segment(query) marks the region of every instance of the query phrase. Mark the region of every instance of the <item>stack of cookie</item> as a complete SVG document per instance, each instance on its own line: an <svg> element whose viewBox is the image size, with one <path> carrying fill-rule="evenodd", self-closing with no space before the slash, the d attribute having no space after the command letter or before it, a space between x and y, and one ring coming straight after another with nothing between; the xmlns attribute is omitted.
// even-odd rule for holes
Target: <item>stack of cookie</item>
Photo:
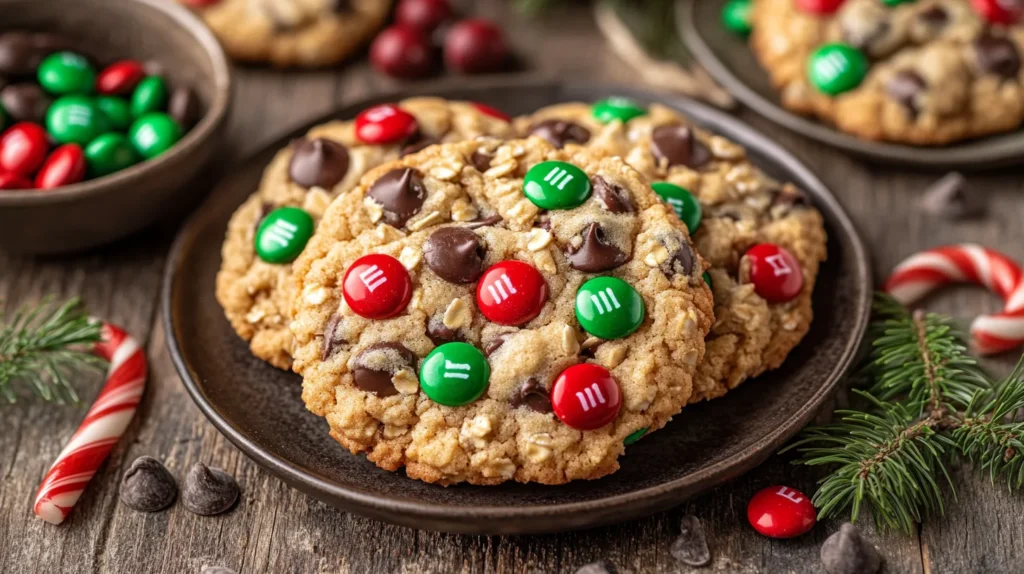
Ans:
<svg viewBox="0 0 1024 574"><path fill-rule="evenodd" d="M482 105L419 99L365 112L356 121L322 125L278 155L266 171L259 191L233 216L216 293L234 327L259 357L303 376L303 400L311 411L326 418L332 438L389 471L404 467L408 476L435 483L497 484L509 480L555 484L613 473L626 446L663 426L688 403L718 397L747 379L779 365L810 328L812 289L826 249L822 218L798 188L771 180L746 160L743 148L697 128L671 109L656 105L646 109L616 97L596 104L561 104L512 121Z"/></svg>

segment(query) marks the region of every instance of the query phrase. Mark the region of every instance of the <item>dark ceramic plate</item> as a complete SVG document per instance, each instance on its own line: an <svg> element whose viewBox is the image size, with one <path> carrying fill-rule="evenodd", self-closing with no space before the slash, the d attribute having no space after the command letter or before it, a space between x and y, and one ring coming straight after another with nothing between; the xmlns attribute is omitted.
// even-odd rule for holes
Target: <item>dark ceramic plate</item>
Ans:
<svg viewBox="0 0 1024 574"><path fill-rule="evenodd" d="M807 117L792 113L782 107L766 72L760 67L746 41L725 29L721 23L721 10L727 0L679 0L677 4L677 21L680 35L693 54L715 79L744 104L770 120L805 136L875 162L931 169L976 169L1021 164L1024 160L1024 130L940 147L923 147L862 140Z"/></svg>
<svg viewBox="0 0 1024 574"><path fill-rule="evenodd" d="M763 461L811 419L833 390L853 359L867 322L872 284L865 248L847 216L825 186L789 153L735 119L691 101L633 90L598 86L494 83L484 86L435 89L429 92L445 98L475 100L519 115L559 101L592 101L614 94L632 97L646 104L657 100L679 109L707 127L747 146L753 160L776 177L796 182L808 191L827 220L830 250L815 292L814 308L817 314L810 333L780 369L747 384L720 400L689 407L666 428L630 447L617 474L595 481L580 481L562 486L508 484L492 487L461 486L439 487L380 470L360 456L352 456L329 437L326 422L306 411L301 400L299 378L255 359L231 329L214 298L215 275L220 264L220 247L230 214L256 187L263 169L276 151L311 127L306 126L282 138L237 167L221 183L178 236L165 272L162 300L169 349L179 373L193 399L216 427L255 461L296 488L340 508L406 526L464 533L537 533L584 528L642 516L663 510L747 471ZM350 118L369 105L413 95L408 93L354 103L314 123L336 118Z"/></svg>

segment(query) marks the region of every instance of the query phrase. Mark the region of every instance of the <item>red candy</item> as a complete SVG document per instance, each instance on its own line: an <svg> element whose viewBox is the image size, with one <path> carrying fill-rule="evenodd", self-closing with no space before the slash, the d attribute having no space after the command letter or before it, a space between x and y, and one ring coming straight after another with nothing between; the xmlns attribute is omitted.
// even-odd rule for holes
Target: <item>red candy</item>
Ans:
<svg viewBox="0 0 1024 574"><path fill-rule="evenodd" d="M44 162L35 179L35 187L39 189L52 189L76 183L81 181L85 178L87 164L82 148L76 144L65 144L55 149Z"/></svg>
<svg viewBox="0 0 1024 574"><path fill-rule="evenodd" d="M0 190L19 190L32 188L32 182L22 175L10 172L0 172Z"/></svg>
<svg viewBox="0 0 1024 574"><path fill-rule="evenodd" d="M355 123L356 135L362 142L374 144L382 144L396 142L411 136L416 133L418 127L415 117L396 106L392 104L382 104L366 109L356 117Z"/></svg>
<svg viewBox="0 0 1024 574"><path fill-rule="evenodd" d="M846 0L796 0L797 7L801 10L805 12L817 14L831 14L837 11Z"/></svg>
<svg viewBox="0 0 1024 574"><path fill-rule="evenodd" d="M343 296L349 307L360 316L371 319L386 319L400 314L406 307L412 295L412 282L405 268L396 258L382 254L371 254L359 258L350 266L343 279Z"/></svg>
<svg viewBox="0 0 1024 574"><path fill-rule="evenodd" d="M556 379L551 388L551 402L554 413L563 423L577 430L591 430L599 428L615 420L621 407L621 393L617 383L608 370L601 366L589 363L583 363L566 368Z"/></svg>
<svg viewBox="0 0 1024 574"><path fill-rule="evenodd" d="M982 15L986 20L993 24L1015 24L1021 17L1024 6L1019 1L1009 0L971 0L976 11Z"/></svg>
<svg viewBox="0 0 1024 574"><path fill-rule="evenodd" d="M396 8L395 15L396 21L401 24L414 27L424 32L432 31L452 16L452 10L446 0L400 0Z"/></svg>
<svg viewBox="0 0 1024 574"><path fill-rule="evenodd" d="M14 125L4 132L0 138L0 171L11 172L25 176L34 173L45 160L49 147L47 135L44 129L39 125L28 122L22 122Z"/></svg>
<svg viewBox="0 0 1024 574"><path fill-rule="evenodd" d="M98 74L95 86L98 93L106 95L122 95L131 92L146 74L143 66L140 62L133 60L121 60L110 65Z"/></svg>
<svg viewBox="0 0 1024 574"><path fill-rule="evenodd" d="M449 68L459 72L468 74L494 72L500 70L505 66L509 53L501 28L488 20L478 19L466 19L454 24L445 39L444 58Z"/></svg>
<svg viewBox="0 0 1024 574"><path fill-rule="evenodd" d="M471 102L471 105L481 113L510 123L512 118L500 110L491 106L476 102Z"/></svg>
<svg viewBox="0 0 1024 574"><path fill-rule="evenodd" d="M808 496L799 491L782 485L774 485L760 491L750 500L747 510L748 521L755 530L766 536L774 538L792 538L808 532L816 522L816 511Z"/></svg>
<svg viewBox="0 0 1024 574"><path fill-rule="evenodd" d="M803 285L803 277L800 264L790 252L780 246L764 243L755 245L748 250L744 256L749 263L749 277L757 294L769 302L777 303L791 300L801 292Z"/></svg>
<svg viewBox="0 0 1024 574"><path fill-rule="evenodd" d="M217 4L222 0L182 0L184 4L194 7L203 7Z"/></svg>
<svg viewBox="0 0 1024 574"><path fill-rule="evenodd" d="M476 297L477 305L483 315L490 321L505 325L521 325L536 317L540 312L548 298L548 287L543 277L533 266L520 261L506 260L498 263L487 269L481 277L477 286Z"/></svg>
<svg viewBox="0 0 1024 574"><path fill-rule="evenodd" d="M379 33L372 43L370 50L370 60L377 70L387 75L399 78L414 78L429 74L434 68L433 52L428 38L418 29L411 26L399 24L388 28Z"/></svg>

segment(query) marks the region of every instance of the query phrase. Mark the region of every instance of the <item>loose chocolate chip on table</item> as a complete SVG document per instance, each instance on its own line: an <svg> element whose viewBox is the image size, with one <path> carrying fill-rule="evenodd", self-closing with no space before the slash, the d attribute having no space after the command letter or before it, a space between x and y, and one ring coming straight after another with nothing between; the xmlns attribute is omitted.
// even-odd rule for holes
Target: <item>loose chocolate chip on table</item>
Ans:
<svg viewBox="0 0 1024 574"><path fill-rule="evenodd" d="M930 214L952 220L967 219L981 216L985 211L984 199L979 189L969 190L965 177L956 172L951 172L932 184L924 193L920 202L921 209Z"/></svg>
<svg viewBox="0 0 1024 574"><path fill-rule="evenodd" d="M995 74L1006 79L1016 78L1021 68L1021 58L1014 42L1004 37L995 36L987 32L976 40L974 46L978 65L983 72Z"/></svg>
<svg viewBox="0 0 1024 574"><path fill-rule="evenodd" d="M185 129L189 129L199 120L200 114L200 108L198 99L194 92L189 88L185 86L179 86L174 89L169 98L167 113Z"/></svg>
<svg viewBox="0 0 1024 574"><path fill-rule="evenodd" d="M550 399L549 392L534 378L530 378L519 388L510 402L511 408L518 408L523 405L536 412L543 413L549 413L553 411Z"/></svg>
<svg viewBox="0 0 1024 574"><path fill-rule="evenodd" d="M490 154L476 149L471 156L471 161L476 169L481 173L487 171L490 167L491 162L493 158Z"/></svg>
<svg viewBox="0 0 1024 574"><path fill-rule="evenodd" d="M590 138L590 132L584 127L578 124L564 120L554 119L549 119L538 122L532 125L529 130L530 135L538 136L546 140L557 148L562 148L568 143L585 144Z"/></svg>
<svg viewBox="0 0 1024 574"><path fill-rule="evenodd" d="M296 183L306 188L319 187L329 190L343 179L349 168L349 156L347 148L341 144L325 138L318 138L310 140L300 140L294 147L293 156L289 165L289 176Z"/></svg>
<svg viewBox="0 0 1024 574"><path fill-rule="evenodd" d="M837 532L830 536L823 544L820 553L821 559L826 570L830 574L875 574L880 568L883 560L876 547L862 537L856 527L850 523L844 523Z"/></svg>
<svg viewBox="0 0 1024 574"><path fill-rule="evenodd" d="M364 391L373 393L380 397L392 396L398 393L392 381L394 374L403 367L415 369L417 358L415 354L403 345L398 343L377 343L366 348L357 355L354 362L353 376L357 387ZM381 369L382 364L387 364L389 368ZM400 359L395 362L394 357Z"/></svg>
<svg viewBox="0 0 1024 574"><path fill-rule="evenodd" d="M479 236L464 227L445 227L433 232L427 240L423 248L424 259L428 267L436 274L447 282L461 284L476 281L483 272L486 250Z"/></svg>
<svg viewBox="0 0 1024 574"><path fill-rule="evenodd" d="M182 504L190 511L196 514L209 516L221 513L231 508L239 497L240 489L234 478L222 469L214 467L208 467L201 462L195 464L189 472L182 486L181 495Z"/></svg>
<svg viewBox="0 0 1024 574"><path fill-rule="evenodd" d="M430 146L441 142L438 139L430 136L415 136L412 141L411 141L402 148L400 152L400 157L416 153Z"/></svg>
<svg viewBox="0 0 1024 574"><path fill-rule="evenodd" d="M337 333L337 328L341 321L341 315L335 314L329 320L324 329L323 338L323 348L321 360L325 361L332 356L337 349L343 343L347 341Z"/></svg>
<svg viewBox="0 0 1024 574"><path fill-rule="evenodd" d="M617 247L606 240L602 227L596 223L592 223L582 232L583 242L579 248L568 247L567 259L572 268L585 272L594 273L616 268L629 260L629 256L623 252Z"/></svg>
<svg viewBox="0 0 1024 574"><path fill-rule="evenodd" d="M42 123L52 100L39 85L32 83L18 83L9 85L0 90L0 104L14 122L26 122Z"/></svg>
<svg viewBox="0 0 1024 574"><path fill-rule="evenodd" d="M620 186L607 180L600 176L595 176L592 180L592 192L604 209L612 213L631 213L635 211L634 207L627 191Z"/></svg>
<svg viewBox="0 0 1024 574"><path fill-rule="evenodd" d="M672 556L687 566L699 567L708 565L712 559L700 518L692 515L686 515L681 522L681 533L679 538L674 541L670 548Z"/></svg>
<svg viewBox="0 0 1024 574"><path fill-rule="evenodd" d="M895 100L908 110L912 116L916 116L920 111L917 97L927 89L927 83L923 77L915 71L909 70L902 70L893 75L885 85L886 92Z"/></svg>
<svg viewBox="0 0 1024 574"><path fill-rule="evenodd" d="M464 227L468 229L476 229L482 227L495 225L503 221L500 215L495 214L493 215L476 219L465 223Z"/></svg>
<svg viewBox="0 0 1024 574"><path fill-rule="evenodd" d="M141 456L134 461L123 476L120 489L120 498L123 503L136 510L144 512L154 512L168 507L174 500L177 495L178 487L173 477L163 464L150 456Z"/></svg>
<svg viewBox="0 0 1024 574"><path fill-rule="evenodd" d="M696 169L705 164L711 159L711 154L708 148L698 140L693 130L687 126L677 124L657 127L652 133L652 150L656 158L666 161L669 166L683 165L692 169Z"/></svg>
<svg viewBox="0 0 1024 574"><path fill-rule="evenodd" d="M398 168L389 171L375 181L367 193L368 196L382 207L384 211L384 221L395 227L401 227L412 217L418 213L424 202L427 194L420 175L417 171L411 168Z"/></svg>
<svg viewBox="0 0 1024 574"><path fill-rule="evenodd" d="M461 340L457 332L444 325L440 318L435 317L428 320L427 331L427 335L435 345L439 346L442 344Z"/></svg>
<svg viewBox="0 0 1024 574"><path fill-rule="evenodd" d="M614 564L606 560L602 560L585 565L576 571L576 574L617 574L618 571Z"/></svg>

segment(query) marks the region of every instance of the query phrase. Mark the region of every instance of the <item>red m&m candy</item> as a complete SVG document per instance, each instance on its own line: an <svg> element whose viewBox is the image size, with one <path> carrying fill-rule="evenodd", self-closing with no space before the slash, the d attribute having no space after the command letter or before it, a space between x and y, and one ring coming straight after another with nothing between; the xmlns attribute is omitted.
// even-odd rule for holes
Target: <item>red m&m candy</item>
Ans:
<svg viewBox="0 0 1024 574"><path fill-rule="evenodd" d="M365 143L380 144L396 142L411 136L416 133L418 126L414 116L392 104L381 104L363 111L356 117L355 128L357 137Z"/></svg>
<svg viewBox="0 0 1024 574"><path fill-rule="evenodd" d="M747 511L748 521L755 530L766 536L774 538L789 538L801 535L809 531L816 522L816 511L808 496L799 491L782 485L774 485L760 491L749 501Z"/></svg>
<svg viewBox="0 0 1024 574"><path fill-rule="evenodd" d="M553 383L550 396L554 413L566 425L579 430L591 430L599 428L615 420L621 407L621 394L618 384L607 369L595 364L585 363L571 366L562 372Z"/></svg>
<svg viewBox="0 0 1024 574"><path fill-rule="evenodd" d="M986 20L993 24L1013 24L1020 19L1024 10L1024 4L1016 0L971 0L976 11L982 15Z"/></svg>
<svg viewBox="0 0 1024 574"><path fill-rule="evenodd" d="M485 115L493 117L507 122L511 122L511 117L498 109L488 105L476 102L471 102L471 104L476 110Z"/></svg>
<svg viewBox="0 0 1024 574"><path fill-rule="evenodd" d="M46 132L37 124L25 122L15 124L0 136L0 170L23 175L29 175L35 172L46 158L49 146Z"/></svg>
<svg viewBox="0 0 1024 574"><path fill-rule="evenodd" d="M11 172L0 171L0 190L15 190L28 189L32 188L32 182L22 175Z"/></svg>
<svg viewBox="0 0 1024 574"><path fill-rule="evenodd" d="M52 189L79 182L83 180L86 173L87 163L82 148L76 144L65 144L55 149L45 161L35 179L35 187L39 189Z"/></svg>
<svg viewBox="0 0 1024 574"><path fill-rule="evenodd" d="M755 245L748 250L744 256L749 265L749 278L757 294L769 302L777 303L791 300L801 292L803 285L803 277L799 261L787 250L777 245L765 243Z"/></svg>
<svg viewBox="0 0 1024 574"><path fill-rule="evenodd" d="M837 11L846 0L796 0L797 7L802 11L817 14L831 14Z"/></svg>
<svg viewBox="0 0 1024 574"><path fill-rule="evenodd" d="M396 316L406 308L412 293L412 282L405 268L396 258L383 254L371 254L359 258L350 266L343 279L343 296L349 307L360 316L371 319L384 319Z"/></svg>
<svg viewBox="0 0 1024 574"><path fill-rule="evenodd" d="M493 265L484 272L479 281L476 294L477 305L483 315L490 321L505 325L520 325L533 319L539 314L548 298L548 287L542 276L533 266L520 261L506 260Z"/></svg>
<svg viewBox="0 0 1024 574"><path fill-rule="evenodd" d="M108 95L122 95L131 92L146 74L143 66L140 62L133 60L121 60L110 65L100 72L96 80L96 90L99 94Z"/></svg>

